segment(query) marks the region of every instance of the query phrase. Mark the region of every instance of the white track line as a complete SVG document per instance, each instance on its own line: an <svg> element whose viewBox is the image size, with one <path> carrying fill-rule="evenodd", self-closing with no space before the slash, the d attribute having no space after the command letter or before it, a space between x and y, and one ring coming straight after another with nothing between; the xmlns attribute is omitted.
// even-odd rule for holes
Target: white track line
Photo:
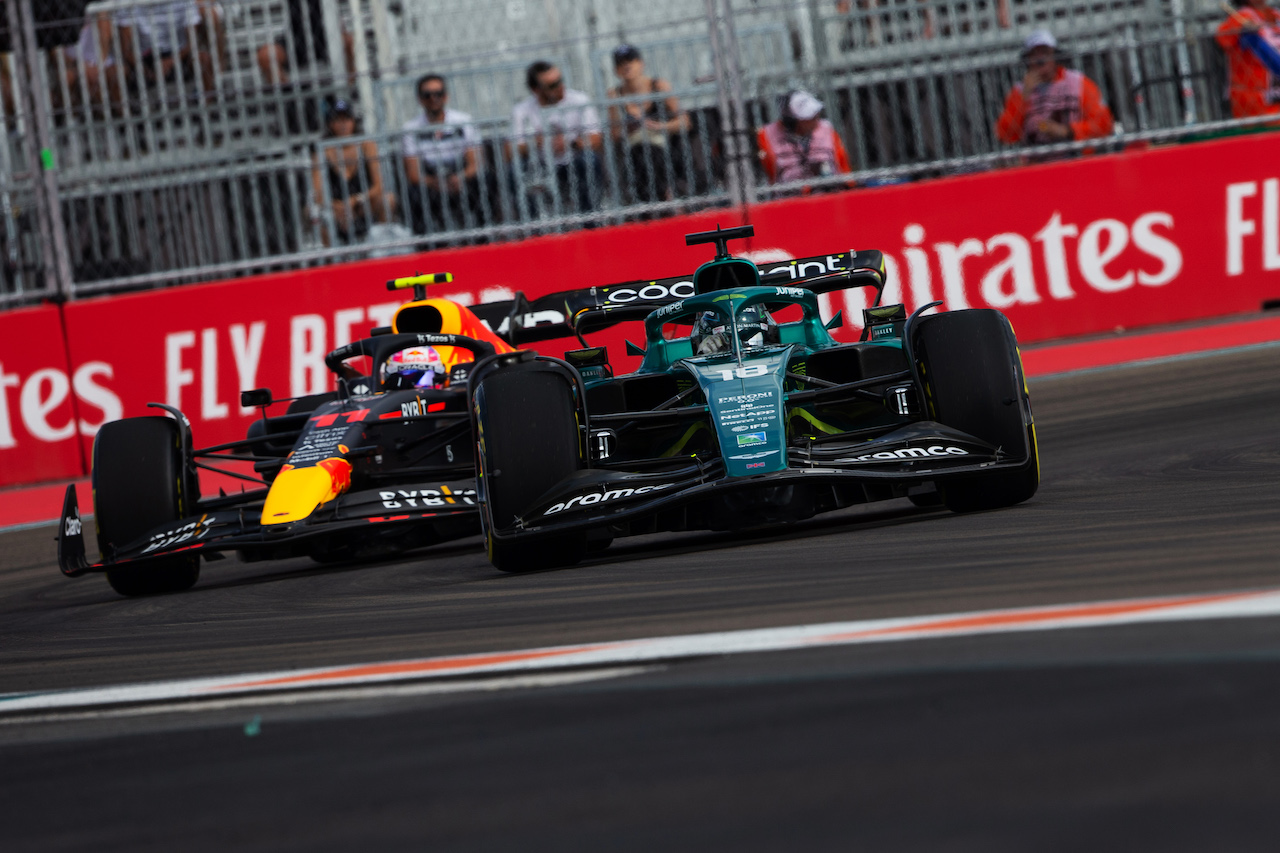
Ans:
<svg viewBox="0 0 1280 853"><path fill-rule="evenodd" d="M136 717L167 713L190 713L263 707L278 707L322 702L401 698L467 692L494 692L502 690L561 686L609 679L652 671L655 667L624 667L452 681L342 687L333 689L297 691L151 704L119 706L93 710L55 710L14 715L0 716L0 726L49 722L68 722Z"/></svg>
<svg viewBox="0 0 1280 853"><path fill-rule="evenodd" d="M1280 616L1280 589L1258 590L970 612L935 616L892 618L652 638L468 655L385 662L40 693L0 695L0 714L188 700L247 694L257 695L301 689L426 680L447 677L587 667L615 667L695 657L1038 630L1052 630L1192 620Z"/></svg>

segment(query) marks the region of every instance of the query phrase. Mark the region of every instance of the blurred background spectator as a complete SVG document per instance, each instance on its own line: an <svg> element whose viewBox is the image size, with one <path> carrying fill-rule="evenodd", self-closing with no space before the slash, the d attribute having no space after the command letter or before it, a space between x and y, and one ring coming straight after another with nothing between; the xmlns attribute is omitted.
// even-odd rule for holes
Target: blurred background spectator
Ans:
<svg viewBox="0 0 1280 853"><path fill-rule="evenodd" d="M578 212L588 212L596 206L602 174L598 153L602 144L601 126L598 113L587 93L566 87L562 71L549 61L536 61L526 69L526 84L531 94L513 107L512 126L516 154L553 169L559 195L574 200Z"/></svg>
<svg viewBox="0 0 1280 853"><path fill-rule="evenodd" d="M689 117L682 111L669 81L648 75L639 48L624 43L613 50L614 71L621 83L607 91L609 99L633 98L637 96L651 96L645 99L632 100L610 107L610 125L613 138L624 146L630 168L630 181L636 201L662 201L671 199L669 152L678 138L672 135L688 131Z"/></svg>
<svg viewBox="0 0 1280 853"><path fill-rule="evenodd" d="M374 140L334 145L322 144L316 156L313 172L313 192L317 200L327 199L332 221L340 241L348 243L367 235L372 224L389 222L394 215L396 207L395 195L387 190L384 184L378 148ZM359 130L354 108L346 99L335 99L328 108L325 139L340 141L357 135ZM325 245L331 245L333 241L326 228Z"/></svg>
<svg viewBox="0 0 1280 853"><path fill-rule="evenodd" d="M174 0L170 2L141 6L116 12L114 18L118 39L110 42L114 51L118 43L119 55L129 86L136 91L163 83L196 82L204 93L212 91L215 83L214 54L225 55L225 41L220 14L215 4L206 0Z"/></svg>
<svg viewBox="0 0 1280 853"><path fill-rule="evenodd" d="M1048 30L1036 30L1025 40L1021 56L1026 70L1021 84L1010 91L995 128L998 138L1006 143L1047 144L1102 137L1112 134L1113 118L1096 84L1081 72L1063 67L1058 60L1056 39Z"/></svg>
<svg viewBox="0 0 1280 853"><path fill-rule="evenodd" d="M445 79L441 75L429 74L418 79L417 93L422 112L405 123L402 145L404 171L407 183L406 200L416 234L427 234L429 222L433 231L461 227L477 208L479 135L468 113L448 108L448 93ZM465 223L474 227L474 221Z"/></svg>
<svg viewBox="0 0 1280 853"><path fill-rule="evenodd" d="M274 42L260 47L257 52L257 60L265 85L286 87L291 84L295 75L316 63L325 64L330 61L328 42L320 0L287 0L285 5L286 17L286 30ZM341 35L344 51L345 72L350 73L354 66L354 38L348 30L342 28Z"/></svg>
<svg viewBox="0 0 1280 853"><path fill-rule="evenodd" d="M808 91L797 89L786 93L780 100L780 118L758 130L757 141L760 161L770 183L785 183L851 171L848 156L841 138L831 123L820 116L824 108L822 103Z"/></svg>
<svg viewBox="0 0 1280 853"><path fill-rule="evenodd" d="M121 76L116 69L114 58L111 54L112 20L110 14L102 11L88 11L77 42L64 49L66 60L66 82L72 105L88 104L99 107L106 103L119 104L123 99ZM62 90L58 88L56 92L59 96Z"/></svg>
<svg viewBox="0 0 1280 853"><path fill-rule="evenodd" d="M354 87L354 36L345 28L340 29L344 65L338 70L331 66L330 48L321 0L287 0L284 5L285 29L272 43L258 47L256 58L264 87L280 92L284 114L283 132L293 135L318 132L322 126L323 104L333 91L350 92Z"/></svg>
<svg viewBox="0 0 1280 853"><path fill-rule="evenodd" d="M1239 118L1280 113L1280 69L1276 65L1280 55L1280 13L1268 6L1265 0L1234 0L1237 7L1218 28L1216 40L1226 55L1229 75L1229 97L1233 117Z"/></svg>

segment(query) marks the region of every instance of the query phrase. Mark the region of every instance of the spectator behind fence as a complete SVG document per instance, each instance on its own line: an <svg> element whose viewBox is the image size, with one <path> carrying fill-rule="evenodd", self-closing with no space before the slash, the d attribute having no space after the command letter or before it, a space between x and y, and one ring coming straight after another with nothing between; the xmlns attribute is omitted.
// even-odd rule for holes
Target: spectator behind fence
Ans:
<svg viewBox="0 0 1280 853"><path fill-rule="evenodd" d="M521 157L529 156L536 160L550 161L561 193L575 199L578 212L589 212L594 206L595 189L601 179L601 167L598 155L603 140L598 113L584 92L566 88L561 71L548 61L536 61L526 70L526 83L532 94L514 106L512 116L515 149Z"/></svg>
<svg viewBox="0 0 1280 853"><path fill-rule="evenodd" d="M104 91L111 104L121 103L123 99L120 80L111 51L111 40L112 34L111 17L107 12L86 10L86 19L81 29L77 43L65 47L66 67L66 83L72 104L79 104L87 98L87 103L93 106L104 105Z"/></svg>
<svg viewBox="0 0 1280 853"><path fill-rule="evenodd" d="M402 146L405 175L408 184L406 201L409 207L415 233L423 234L428 231L428 221L432 221L434 231L459 226L476 207L479 135L468 113L448 108L448 94L445 80L441 75L427 74L418 80L416 92L423 111L405 124Z"/></svg>
<svg viewBox="0 0 1280 853"><path fill-rule="evenodd" d="M208 92L214 88L215 80L213 59L210 49L221 49L224 39L222 21L215 4L207 0L176 0L172 2L136 7L115 12L114 22L118 30L120 59L130 86L136 89L162 82L177 83L180 72L185 81L194 81L198 73L201 91Z"/></svg>
<svg viewBox="0 0 1280 853"><path fill-rule="evenodd" d="M1063 67L1058 61L1056 38L1046 30L1035 30L1025 41L1021 56L1026 70L1022 83L1009 91L1004 110L994 128L1000 141L1031 145L1048 144L1102 137L1112 134L1113 118L1096 84L1079 71Z"/></svg>
<svg viewBox="0 0 1280 853"><path fill-rule="evenodd" d="M668 81L646 75L644 61L639 50L632 45L622 44L613 51L615 72L621 84L608 90L608 97L612 99L644 95L663 95L610 107L610 125L613 138L625 144L631 168L635 196L638 201L670 200L671 194L668 178L667 160L672 134L686 131L689 125L688 116L681 109Z"/></svg>
<svg viewBox="0 0 1280 853"><path fill-rule="evenodd" d="M385 189L377 145L372 139L357 143L321 146L313 171L313 192L317 203L325 198L325 189L327 184L329 208L339 239L346 243L365 236L373 222L387 223L395 213L395 195ZM355 136L359 131L353 106L345 99L336 99L328 107L325 139L339 139ZM326 246L333 244L326 228L324 236Z"/></svg>
<svg viewBox="0 0 1280 853"><path fill-rule="evenodd" d="M771 183L784 183L851 171L844 143L832 124L821 116L824 106L815 96L803 89L788 91L780 100L780 118L758 130L757 140L761 164Z"/></svg>
<svg viewBox="0 0 1280 853"><path fill-rule="evenodd" d="M287 31L271 43L260 47L257 52L258 64L267 85L284 87L291 85L294 74L311 66L313 61L320 64L329 62L328 44L320 0L286 0ZM348 31L342 28L341 36L344 52L345 68L348 74L354 67L354 36ZM287 48L291 44L293 49L292 66Z"/></svg>
<svg viewBox="0 0 1280 853"><path fill-rule="evenodd" d="M1276 66L1280 58L1280 13L1268 6L1265 0L1235 0L1236 10L1218 27L1216 40L1226 54L1229 70L1229 96L1233 117L1240 118L1280 113L1280 67Z"/></svg>

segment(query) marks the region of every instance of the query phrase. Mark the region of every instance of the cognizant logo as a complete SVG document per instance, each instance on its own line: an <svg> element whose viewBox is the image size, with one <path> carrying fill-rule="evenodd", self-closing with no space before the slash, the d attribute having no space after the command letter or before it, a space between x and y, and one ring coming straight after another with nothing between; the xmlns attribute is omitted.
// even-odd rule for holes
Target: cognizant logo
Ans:
<svg viewBox="0 0 1280 853"><path fill-rule="evenodd" d="M668 286L654 280L641 287L620 287L609 291L606 299L607 303L626 303L638 300L647 301L658 301L673 297L683 299L696 294L692 281L679 281Z"/></svg>

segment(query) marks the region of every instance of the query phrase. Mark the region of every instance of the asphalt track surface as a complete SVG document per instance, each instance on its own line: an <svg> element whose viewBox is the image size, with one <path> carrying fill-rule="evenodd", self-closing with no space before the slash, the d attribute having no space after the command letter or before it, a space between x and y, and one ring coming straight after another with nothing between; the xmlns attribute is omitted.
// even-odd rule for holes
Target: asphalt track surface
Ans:
<svg viewBox="0 0 1280 853"><path fill-rule="evenodd" d="M1280 618L1265 617L1019 633L705 658L636 668L549 686L483 690L463 681L452 693L386 693L307 703L0 720L0 847L6 850L114 849L783 850L1277 850L1280 832ZM766 535L685 534L628 539L578 569L509 578L489 568L474 541L376 565L210 563L193 591L145 600L121 600L97 576L67 581L55 569L51 527L0 534L0 694L714 631L1280 586L1280 346L1249 351L1032 381L1044 480L1037 497L1016 509L962 516L892 502L833 514Z"/></svg>

